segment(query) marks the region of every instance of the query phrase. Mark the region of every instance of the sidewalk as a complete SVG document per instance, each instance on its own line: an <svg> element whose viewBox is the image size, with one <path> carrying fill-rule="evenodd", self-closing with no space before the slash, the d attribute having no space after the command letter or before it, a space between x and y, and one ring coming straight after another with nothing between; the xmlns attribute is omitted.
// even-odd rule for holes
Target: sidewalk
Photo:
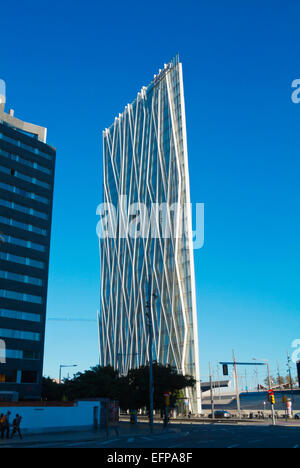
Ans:
<svg viewBox="0 0 300 468"><path fill-rule="evenodd" d="M63 432L53 433L47 433L30 435L25 433L21 441L16 434L13 440L0 439L0 448L5 446L14 447L25 447L30 446L38 448L40 445L60 443L70 443L76 445L76 443L94 442L104 442L111 439L120 438L144 436L150 436L150 431L149 424L145 422L139 422L137 426L126 422L121 422L119 426L119 435L117 435L114 429L110 427L108 439L105 429L82 431ZM161 423L155 423L154 428L153 435L180 432L182 431L182 426L198 425L204 425L201 422L173 422L169 425L168 429L164 429ZM299 423L295 421L290 421L286 423L285 421L278 421L276 427L300 427ZM238 423L243 426L246 425L259 427L270 426L270 422L264 420L264 424L249 424L245 421ZM218 423L209 421L205 425L222 425L222 422ZM232 425L237 426L237 424Z"/></svg>
<svg viewBox="0 0 300 468"><path fill-rule="evenodd" d="M3 446L20 446L37 445L42 444L60 442L58 443L79 442L106 441L106 440L116 438L116 433L114 428L109 428L109 435L107 439L107 434L105 429L92 430L86 431L58 432L59 433L28 434L25 433L22 440L20 440L18 435L14 435L14 439L0 439L0 448ZM125 437L129 436L133 437L143 435L149 435L150 433L149 425L144 423L140 423L136 426L123 422L121 422L119 426L119 437ZM159 434L163 432L162 424L155 424L153 434ZM169 428L168 432L173 432L171 428Z"/></svg>

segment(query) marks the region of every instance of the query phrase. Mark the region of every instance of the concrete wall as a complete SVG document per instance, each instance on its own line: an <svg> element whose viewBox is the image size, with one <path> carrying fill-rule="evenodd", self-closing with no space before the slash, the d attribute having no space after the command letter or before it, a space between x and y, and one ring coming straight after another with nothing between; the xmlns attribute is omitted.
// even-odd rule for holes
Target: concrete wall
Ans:
<svg viewBox="0 0 300 468"><path fill-rule="evenodd" d="M18 405L0 406L0 414L4 413L5 415L9 410L11 412L10 421L12 421L16 414L22 415L21 430L26 433L47 433L51 432L85 430L92 429L94 426L94 408L97 407L97 423L100 424L101 402L99 401L78 401L72 406L24 406Z"/></svg>

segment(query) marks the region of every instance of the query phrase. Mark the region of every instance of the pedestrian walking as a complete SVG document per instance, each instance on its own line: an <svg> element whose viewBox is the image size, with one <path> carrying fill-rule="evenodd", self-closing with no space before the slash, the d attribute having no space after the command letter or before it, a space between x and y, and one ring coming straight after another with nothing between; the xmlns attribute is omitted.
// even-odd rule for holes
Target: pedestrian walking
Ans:
<svg viewBox="0 0 300 468"><path fill-rule="evenodd" d="M22 418L20 415L16 414L16 416L13 421L12 425L13 429L11 437L12 438L17 432L19 436L21 440L22 439L22 435L20 430L20 426Z"/></svg>
<svg viewBox="0 0 300 468"><path fill-rule="evenodd" d="M1 432L1 439L3 439L6 433L6 438L9 439L10 431L10 417L11 413L9 410L6 415L2 417Z"/></svg>
<svg viewBox="0 0 300 468"><path fill-rule="evenodd" d="M5 417L3 413L1 413L0 418L0 429L1 439L5 438L4 437L4 429Z"/></svg>

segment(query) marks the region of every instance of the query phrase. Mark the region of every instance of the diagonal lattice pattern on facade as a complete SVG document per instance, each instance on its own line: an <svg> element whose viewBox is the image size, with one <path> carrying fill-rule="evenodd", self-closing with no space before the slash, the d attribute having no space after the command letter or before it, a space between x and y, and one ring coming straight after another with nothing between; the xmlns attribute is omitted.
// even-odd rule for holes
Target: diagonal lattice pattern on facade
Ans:
<svg viewBox="0 0 300 468"><path fill-rule="evenodd" d="M169 215L171 234L168 238L152 237L150 232L141 238L120 237L121 225L128 216L128 206L134 203L144 203L150 212L154 203L185 206L190 200L184 96L183 89L182 66L177 57L156 76L149 86L142 89L134 102L126 107L123 113L118 116L112 126L103 132L103 202L115 205L117 216L116 237L100 239L101 281L101 310L99 318L100 356L101 365L112 365L122 373L148 363L148 334L146 314L147 286L150 278L152 290L157 294L157 300L152 300L153 348L153 359L160 363L173 365L183 374L193 375L197 382L196 390L188 393L190 407L195 413L201 410L197 321L191 213L189 209L185 210L183 216L173 217ZM180 230L186 231L187 235L177 236ZM126 204L120 202L121 196L126 196Z"/></svg>

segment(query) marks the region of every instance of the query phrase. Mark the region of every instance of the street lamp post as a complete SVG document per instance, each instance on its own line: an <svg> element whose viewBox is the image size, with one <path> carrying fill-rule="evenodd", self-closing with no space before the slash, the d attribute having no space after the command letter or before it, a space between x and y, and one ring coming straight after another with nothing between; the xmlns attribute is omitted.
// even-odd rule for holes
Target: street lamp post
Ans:
<svg viewBox="0 0 300 468"><path fill-rule="evenodd" d="M290 382L291 398L294 403L294 398L293 381L291 371L291 365L290 367L291 359L289 354L287 351L287 362L289 378Z"/></svg>
<svg viewBox="0 0 300 468"><path fill-rule="evenodd" d="M79 366L77 365L60 365L59 370L59 384L63 383L62 382L61 375L62 368L71 368Z"/></svg>
<svg viewBox="0 0 300 468"><path fill-rule="evenodd" d="M240 398L239 387L238 374L237 367L237 363L234 350L233 351L234 374L235 378L236 394L237 410L238 416L241 420L241 407Z"/></svg>
<svg viewBox="0 0 300 468"><path fill-rule="evenodd" d="M212 420L216 419L215 418L214 402L214 398L213 383L211 366L211 362L209 362L210 378L210 390L211 402Z"/></svg>

